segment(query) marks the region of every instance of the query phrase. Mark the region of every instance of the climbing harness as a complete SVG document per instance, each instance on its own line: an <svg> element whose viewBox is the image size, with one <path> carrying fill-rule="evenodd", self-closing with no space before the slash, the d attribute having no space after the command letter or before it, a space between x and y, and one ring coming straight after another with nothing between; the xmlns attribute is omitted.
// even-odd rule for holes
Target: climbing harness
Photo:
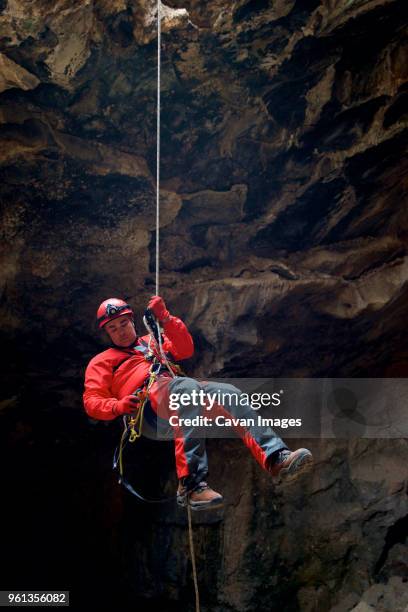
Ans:
<svg viewBox="0 0 408 612"><path fill-rule="evenodd" d="M149 399L149 392L152 386L163 369L167 369L174 378L174 368L178 374L182 370L175 364L170 363L165 354L162 348L160 328L153 315L149 310L146 310L143 320L150 335L145 357L147 361L152 361L147 378L143 386L139 388L133 393L139 400L139 407L135 416L123 416L123 424L124 428L118 446L115 450L113 460L113 469L119 471L119 483L140 500L146 503L166 503L174 500L174 496L168 498L158 499L148 499L137 492L124 476L123 452L128 442L132 443L141 437L145 407ZM151 347L152 343L155 345L153 350Z"/></svg>

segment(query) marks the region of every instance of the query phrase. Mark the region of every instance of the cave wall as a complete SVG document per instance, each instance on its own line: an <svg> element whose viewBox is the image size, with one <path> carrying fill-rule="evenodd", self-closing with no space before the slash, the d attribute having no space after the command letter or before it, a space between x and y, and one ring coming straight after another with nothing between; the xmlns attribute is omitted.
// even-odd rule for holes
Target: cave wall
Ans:
<svg viewBox="0 0 408 612"><path fill-rule="evenodd" d="M395 320L406 315L400 303L406 303L406 124L407 41L404 2L235 2L226 9L223 2L187 3L165 10L162 57L161 176L161 289L173 308L187 320L204 351L197 356L196 372L231 374L238 360L250 376L261 367L290 375L350 375L406 372L406 335ZM2 72L1 95L2 308L3 333L14 340L29 317L31 334L47 335L47 343L60 340L62 327L88 337L87 356L94 350L96 339L91 326L97 302L113 293L128 297L141 312L153 289L154 245L156 57L154 2L53 2L4 2L0 16Z"/></svg>
<svg viewBox="0 0 408 612"><path fill-rule="evenodd" d="M186 366L193 376L323 376L402 377L407 375L407 102L408 52L406 3L401 0L177 1L163 7L161 98L161 291L172 310L187 322L195 338L196 355ZM1 216L0 331L5 358L0 406L6 518L2 538L8 561L5 576L17 587L19 566L34 589L44 577L58 589L67 574L75 596L91 603L95 584L99 582L98 601L169 609L193 601L185 535L185 517L172 508L151 513L122 494L109 472L109 452L116 442L117 429L88 424L81 407L82 375L87 362L104 344L93 325L97 303L111 295L123 296L134 305L139 323L146 301L154 291L156 120L156 7L153 1L1 0L0 7L0 212ZM337 603L350 610L363 594L377 608L380 595L393 611L406 570L407 504L407 440L314 441L316 467L312 477L287 490L275 489L235 441L210 442L212 476L229 501L222 520L196 523L197 549L205 606L212 610L252 610L260 606L298 610L328 610ZM135 455L146 466L141 484L157 493L157 479L168 493L175 487L171 448L164 444L158 451L147 443ZM21 523L33 551L44 541L50 552L39 566L36 553L18 554ZM138 523L150 526L129 538Z"/></svg>

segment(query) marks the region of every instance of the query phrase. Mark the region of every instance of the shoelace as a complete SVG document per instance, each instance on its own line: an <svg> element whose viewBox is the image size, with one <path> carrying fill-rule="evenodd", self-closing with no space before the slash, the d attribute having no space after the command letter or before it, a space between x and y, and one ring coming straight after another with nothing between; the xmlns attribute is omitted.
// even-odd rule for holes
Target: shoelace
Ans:
<svg viewBox="0 0 408 612"><path fill-rule="evenodd" d="M284 462L287 457L291 454L291 451L285 449L279 452L278 458L276 462L277 463L279 464Z"/></svg>
<svg viewBox="0 0 408 612"><path fill-rule="evenodd" d="M205 490L210 488L209 487L209 486L205 481L201 481L193 490L195 492L200 493Z"/></svg>

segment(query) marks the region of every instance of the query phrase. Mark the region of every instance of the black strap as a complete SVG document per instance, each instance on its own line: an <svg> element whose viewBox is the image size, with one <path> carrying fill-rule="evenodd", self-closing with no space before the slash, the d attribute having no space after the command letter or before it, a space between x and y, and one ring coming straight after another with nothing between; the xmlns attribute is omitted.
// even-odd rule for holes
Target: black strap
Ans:
<svg viewBox="0 0 408 612"><path fill-rule="evenodd" d="M112 372L115 373L121 365L131 358L132 356L133 355L129 355L126 357L119 363L113 367Z"/></svg>
<svg viewBox="0 0 408 612"><path fill-rule="evenodd" d="M126 350L124 350L119 352L124 352L126 353L126 357L116 365L113 368L113 373L116 372L119 367L128 360L136 354L133 351L129 352ZM148 346L146 342L142 340L140 340L140 344L135 346L134 349L140 352L145 356L146 356L148 352L147 348ZM115 349L120 350L115 347L114 346Z"/></svg>
<svg viewBox="0 0 408 612"><path fill-rule="evenodd" d="M120 476L118 465L118 460L119 446L117 446L114 452L113 459L113 470L119 473L118 483L123 485L126 489L140 501L144 503L155 504L162 504L176 501L175 500L175 496L159 499L149 499L140 494L129 482L124 476L125 475ZM126 439L123 446L123 450L125 448L127 441ZM129 429L126 435L129 436Z"/></svg>

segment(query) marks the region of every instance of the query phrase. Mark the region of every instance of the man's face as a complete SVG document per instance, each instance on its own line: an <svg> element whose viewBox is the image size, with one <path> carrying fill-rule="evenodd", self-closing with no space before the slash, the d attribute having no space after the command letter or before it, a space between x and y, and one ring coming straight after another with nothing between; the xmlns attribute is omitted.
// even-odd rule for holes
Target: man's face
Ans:
<svg viewBox="0 0 408 612"><path fill-rule="evenodd" d="M127 347L134 343L137 337L137 336L133 321L130 316L124 315L107 323L104 327L114 345L121 347Z"/></svg>

